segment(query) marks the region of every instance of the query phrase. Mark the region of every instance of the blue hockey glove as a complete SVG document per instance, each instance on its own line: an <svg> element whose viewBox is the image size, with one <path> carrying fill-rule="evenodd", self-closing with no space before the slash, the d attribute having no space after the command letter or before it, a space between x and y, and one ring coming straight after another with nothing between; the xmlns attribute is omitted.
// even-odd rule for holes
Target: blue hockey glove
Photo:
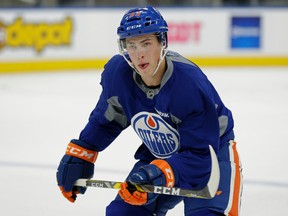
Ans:
<svg viewBox="0 0 288 216"><path fill-rule="evenodd" d="M143 166L139 168L139 169L136 173L132 173L128 179L128 181L123 183L119 192L120 197L127 203L134 205L147 205L155 201L159 195L154 193L148 193L137 190L136 185L146 184L162 186L173 187L175 183L175 180L173 171L169 164L164 160L157 159L153 161L148 165Z"/></svg>
<svg viewBox="0 0 288 216"><path fill-rule="evenodd" d="M92 178L94 173L94 163L96 160L98 152L86 149L87 144L79 140L72 140L67 147L66 153L61 160L59 165L57 171L56 175L58 184L63 195L66 198L71 202L75 202L78 193L84 194L87 188L83 187L74 186L75 181L81 178Z"/></svg>

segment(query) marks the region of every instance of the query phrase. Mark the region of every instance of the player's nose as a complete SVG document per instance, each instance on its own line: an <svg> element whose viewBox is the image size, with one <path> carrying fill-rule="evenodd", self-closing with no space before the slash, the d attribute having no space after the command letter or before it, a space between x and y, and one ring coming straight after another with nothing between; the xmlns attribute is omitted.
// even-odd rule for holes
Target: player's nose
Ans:
<svg viewBox="0 0 288 216"><path fill-rule="evenodd" d="M144 59L145 56L143 52L142 51L138 51L137 53L137 57L140 61L140 59Z"/></svg>

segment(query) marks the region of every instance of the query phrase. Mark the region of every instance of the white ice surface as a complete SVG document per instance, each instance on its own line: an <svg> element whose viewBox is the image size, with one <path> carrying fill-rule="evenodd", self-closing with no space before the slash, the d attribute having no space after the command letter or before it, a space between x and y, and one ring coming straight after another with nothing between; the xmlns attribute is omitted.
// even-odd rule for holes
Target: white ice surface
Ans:
<svg viewBox="0 0 288 216"><path fill-rule="evenodd" d="M69 140L78 137L98 99L100 91L100 72L92 71L71 72L15 74L11 75L0 75L0 180L1 184L0 199L0 216L44 216L65 215L69 216L90 215L105 215L105 208L116 195L117 190L89 188L85 195L79 196L75 204L71 204L62 197L56 184L55 172ZM256 216L287 215L288 193L288 145L287 140L288 124L288 68L244 68L203 68L204 71L217 89L225 104L233 111L235 122L235 131L237 139L239 152L242 160L244 177L244 187L242 205L242 216ZM133 155L140 141L129 127L116 140L108 149L101 153L96 163L94 178L120 181L124 179L134 162ZM167 214L169 216L183 216L183 205L181 204Z"/></svg>

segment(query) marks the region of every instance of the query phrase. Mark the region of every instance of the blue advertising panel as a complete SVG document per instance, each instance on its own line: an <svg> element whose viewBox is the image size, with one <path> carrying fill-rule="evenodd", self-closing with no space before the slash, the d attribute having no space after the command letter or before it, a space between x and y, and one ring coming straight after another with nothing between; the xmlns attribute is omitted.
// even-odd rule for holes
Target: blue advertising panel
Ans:
<svg viewBox="0 0 288 216"><path fill-rule="evenodd" d="M261 48L261 21L260 17L256 16L257 17L232 17L231 22L231 44L230 44L232 49L257 49Z"/></svg>

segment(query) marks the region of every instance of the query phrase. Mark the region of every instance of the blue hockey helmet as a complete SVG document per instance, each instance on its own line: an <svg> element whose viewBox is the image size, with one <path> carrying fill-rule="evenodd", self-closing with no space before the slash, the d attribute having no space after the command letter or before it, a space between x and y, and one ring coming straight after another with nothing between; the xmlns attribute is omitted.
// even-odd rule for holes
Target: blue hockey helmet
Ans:
<svg viewBox="0 0 288 216"><path fill-rule="evenodd" d="M141 35L154 33L157 34L164 33L166 34L164 39L167 40L167 37L168 27L166 22L160 13L156 8L149 6L145 7L132 9L125 13L120 23L120 25L117 30L117 34L118 34L120 40L129 37L139 36Z"/></svg>

